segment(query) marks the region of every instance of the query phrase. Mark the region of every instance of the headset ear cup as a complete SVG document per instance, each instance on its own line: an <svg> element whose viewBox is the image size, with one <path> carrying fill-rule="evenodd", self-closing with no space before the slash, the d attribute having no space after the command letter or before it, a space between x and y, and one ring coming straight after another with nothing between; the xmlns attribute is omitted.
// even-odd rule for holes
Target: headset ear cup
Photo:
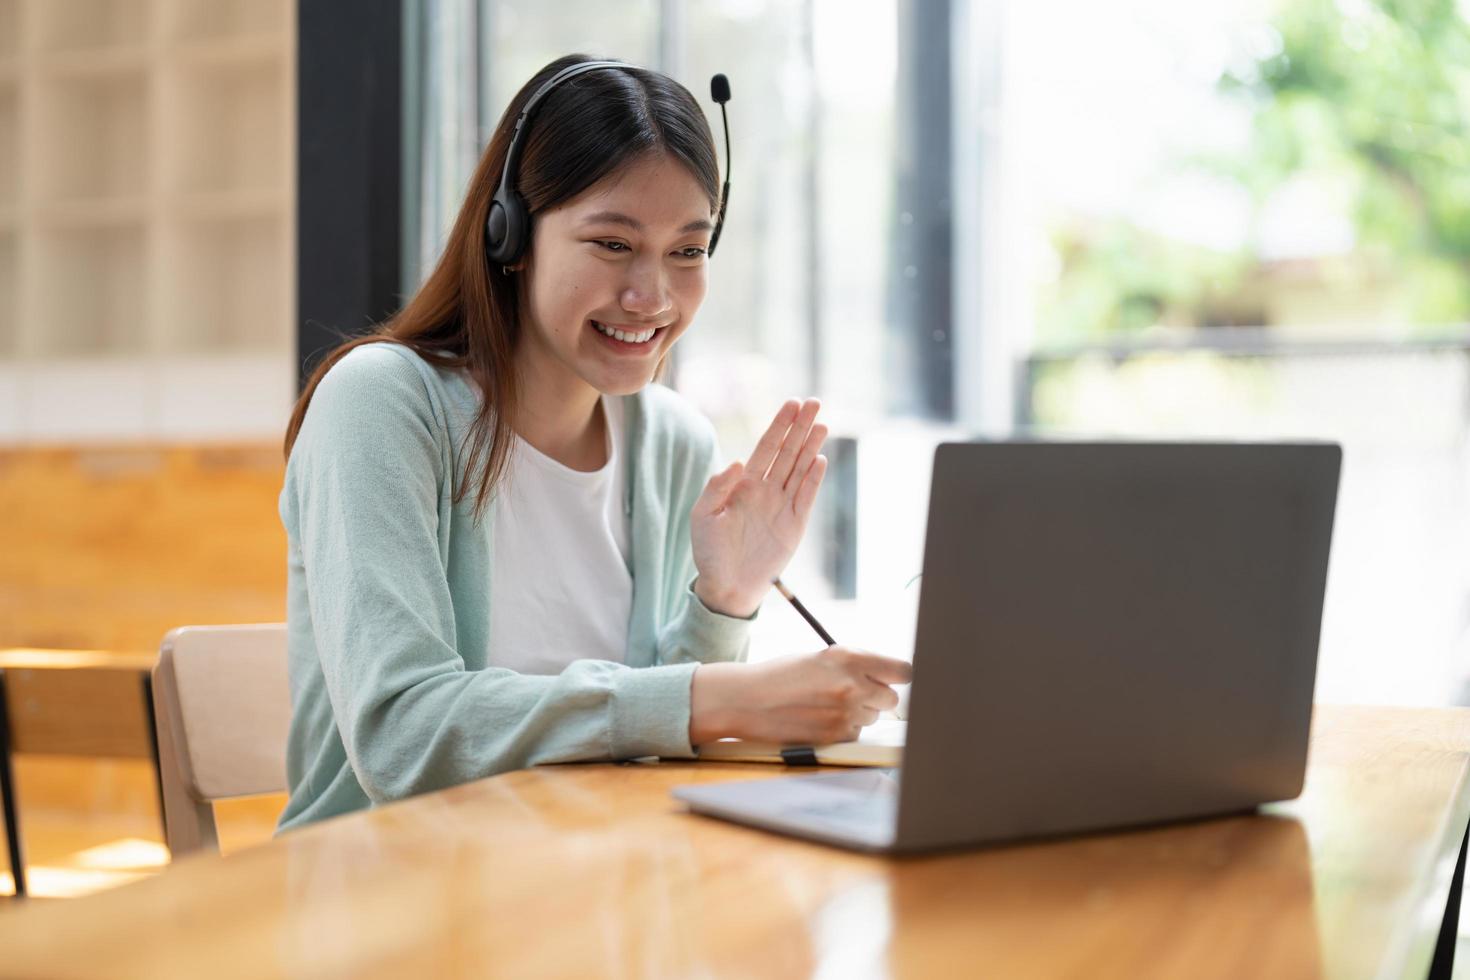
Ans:
<svg viewBox="0 0 1470 980"><path fill-rule="evenodd" d="M499 256L504 249L507 227L505 212L498 194L491 204L486 224L486 237L487 255L490 260L497 264L501 262Z"/></svg>
<svg viewBox="0 0 1470 980"><path fill-rule="evenodd" d="M518 193L512 189L509 194L510 201L505 209L507 224L507 234L505 246L506 257L503 264L512 265L522 259L529 243L530 233L530 218L526 206Z"/></svg>
<svg viewBox="0 0 1470 980"><path fill-rule="evenodd" d="M487 220L487 248L489 260L498 265L512 265L521 258L529 237L529 218L523 201L518 193L502 186L493 200Z"/></svg>

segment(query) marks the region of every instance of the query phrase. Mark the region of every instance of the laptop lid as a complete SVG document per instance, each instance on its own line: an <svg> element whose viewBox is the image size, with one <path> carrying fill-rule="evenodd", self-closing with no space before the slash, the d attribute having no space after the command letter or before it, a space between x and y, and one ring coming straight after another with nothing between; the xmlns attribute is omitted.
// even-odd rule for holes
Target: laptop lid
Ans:
<svg viewBox="0 0 1470 980"><path fill-rule="evenodd" d="M1010 443L944 444L936 451L915 649L915 673L895 846L911 849L1090 830L1241 810L1301 792L1323 598L1341 455L1333 444Z"/></svg>

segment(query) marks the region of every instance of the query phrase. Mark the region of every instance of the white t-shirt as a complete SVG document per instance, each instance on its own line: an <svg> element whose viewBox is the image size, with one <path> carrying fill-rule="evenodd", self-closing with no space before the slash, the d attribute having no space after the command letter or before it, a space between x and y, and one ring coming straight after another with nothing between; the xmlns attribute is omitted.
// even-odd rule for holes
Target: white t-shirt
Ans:
<svg viewBox="0 0 1470 980"><path fill-rule="evenodd" d="M580 472L564 466L517 437L506 476L491 504L490 666L511 668L525 674L558 674L575 659L599 659L624 663L633 586L630 562L631 517L625 509L627 479L624 452L626 444L622 399L601 397L608 425L609 451L607 464L595 472Z"/></svg>

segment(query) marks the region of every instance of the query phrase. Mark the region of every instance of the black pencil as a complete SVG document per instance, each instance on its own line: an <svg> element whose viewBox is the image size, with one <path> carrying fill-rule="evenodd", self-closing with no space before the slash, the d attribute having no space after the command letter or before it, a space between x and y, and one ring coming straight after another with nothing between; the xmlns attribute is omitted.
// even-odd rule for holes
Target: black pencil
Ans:
<svg viewBox="0 0 1470 980"><path fill-rule="evenodd" d="M800 601L779 578L773 579L773 585L793 606L829 647L837 645L832 637ZM813 746L809 745L783 747L779 752L784 764L798 766L811 766L820 764Z"/></svg>
<svg viewBox="0 0 1470 980"><path fill-rule="evenodd" d="M802 617L806 620L829 647L837 645L835 640L806 608L798 598L784 585L780 579L773 579L773 586L790 602Z"/></svg>

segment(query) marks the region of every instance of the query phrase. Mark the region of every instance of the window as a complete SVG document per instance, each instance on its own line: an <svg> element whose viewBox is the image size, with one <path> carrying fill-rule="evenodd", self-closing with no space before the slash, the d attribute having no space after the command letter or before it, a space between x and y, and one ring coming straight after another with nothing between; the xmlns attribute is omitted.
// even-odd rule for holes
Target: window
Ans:
<svg viewBox="0 0 1470 980"><path fill-rule="evenodd" d="M1123 0L1103 6L1067 0L1008 5L1005 38L1003 164L1012 209L1005 227L1009 317L1027 331L1019 420L1043 433L1080 432L1199 438L1330 438L1343 442L1345 456L1319 666L1318 697L1327 700L1433 703L1456 699L1470 660L1470 570L1463 560L1470 537L1467 485L1470 390L1470 266L1466 265L1465 161L1470 153L1470 98L1459 81L1470 68L1470 32L1454 2L1432 2L1413 8L1370 0L1280 0L1276 2Z"/></svg>
<svg viewBox="0 0 1470 980"><path fill-rule="evenodd" d="M514 87L552 57L577 49L664 68L703 101L722 142L707 80L717 70L731 78L732 202L705 309L679 349L674 384L715 420L727 452L744 452L786 395L820 394L837 438L821 513L787 577L839 639L901 655L911 647L931 447L942 438L979 430L1211 438L1333 438L1346 452L1319 667L1320 698L1431 703L1454 700L1470 657L1470 415L1470 124L1470 35L1454 0L1424 0L1411 18L1383 0L1033 0L995 4L972 0L652 0L558 5L554 14L522 0L421 0L424 101L417 252L430 258L462 195L463 182ZM767 604L759 644L768 650L812 648L805 624L778 603Z"/></svg>

